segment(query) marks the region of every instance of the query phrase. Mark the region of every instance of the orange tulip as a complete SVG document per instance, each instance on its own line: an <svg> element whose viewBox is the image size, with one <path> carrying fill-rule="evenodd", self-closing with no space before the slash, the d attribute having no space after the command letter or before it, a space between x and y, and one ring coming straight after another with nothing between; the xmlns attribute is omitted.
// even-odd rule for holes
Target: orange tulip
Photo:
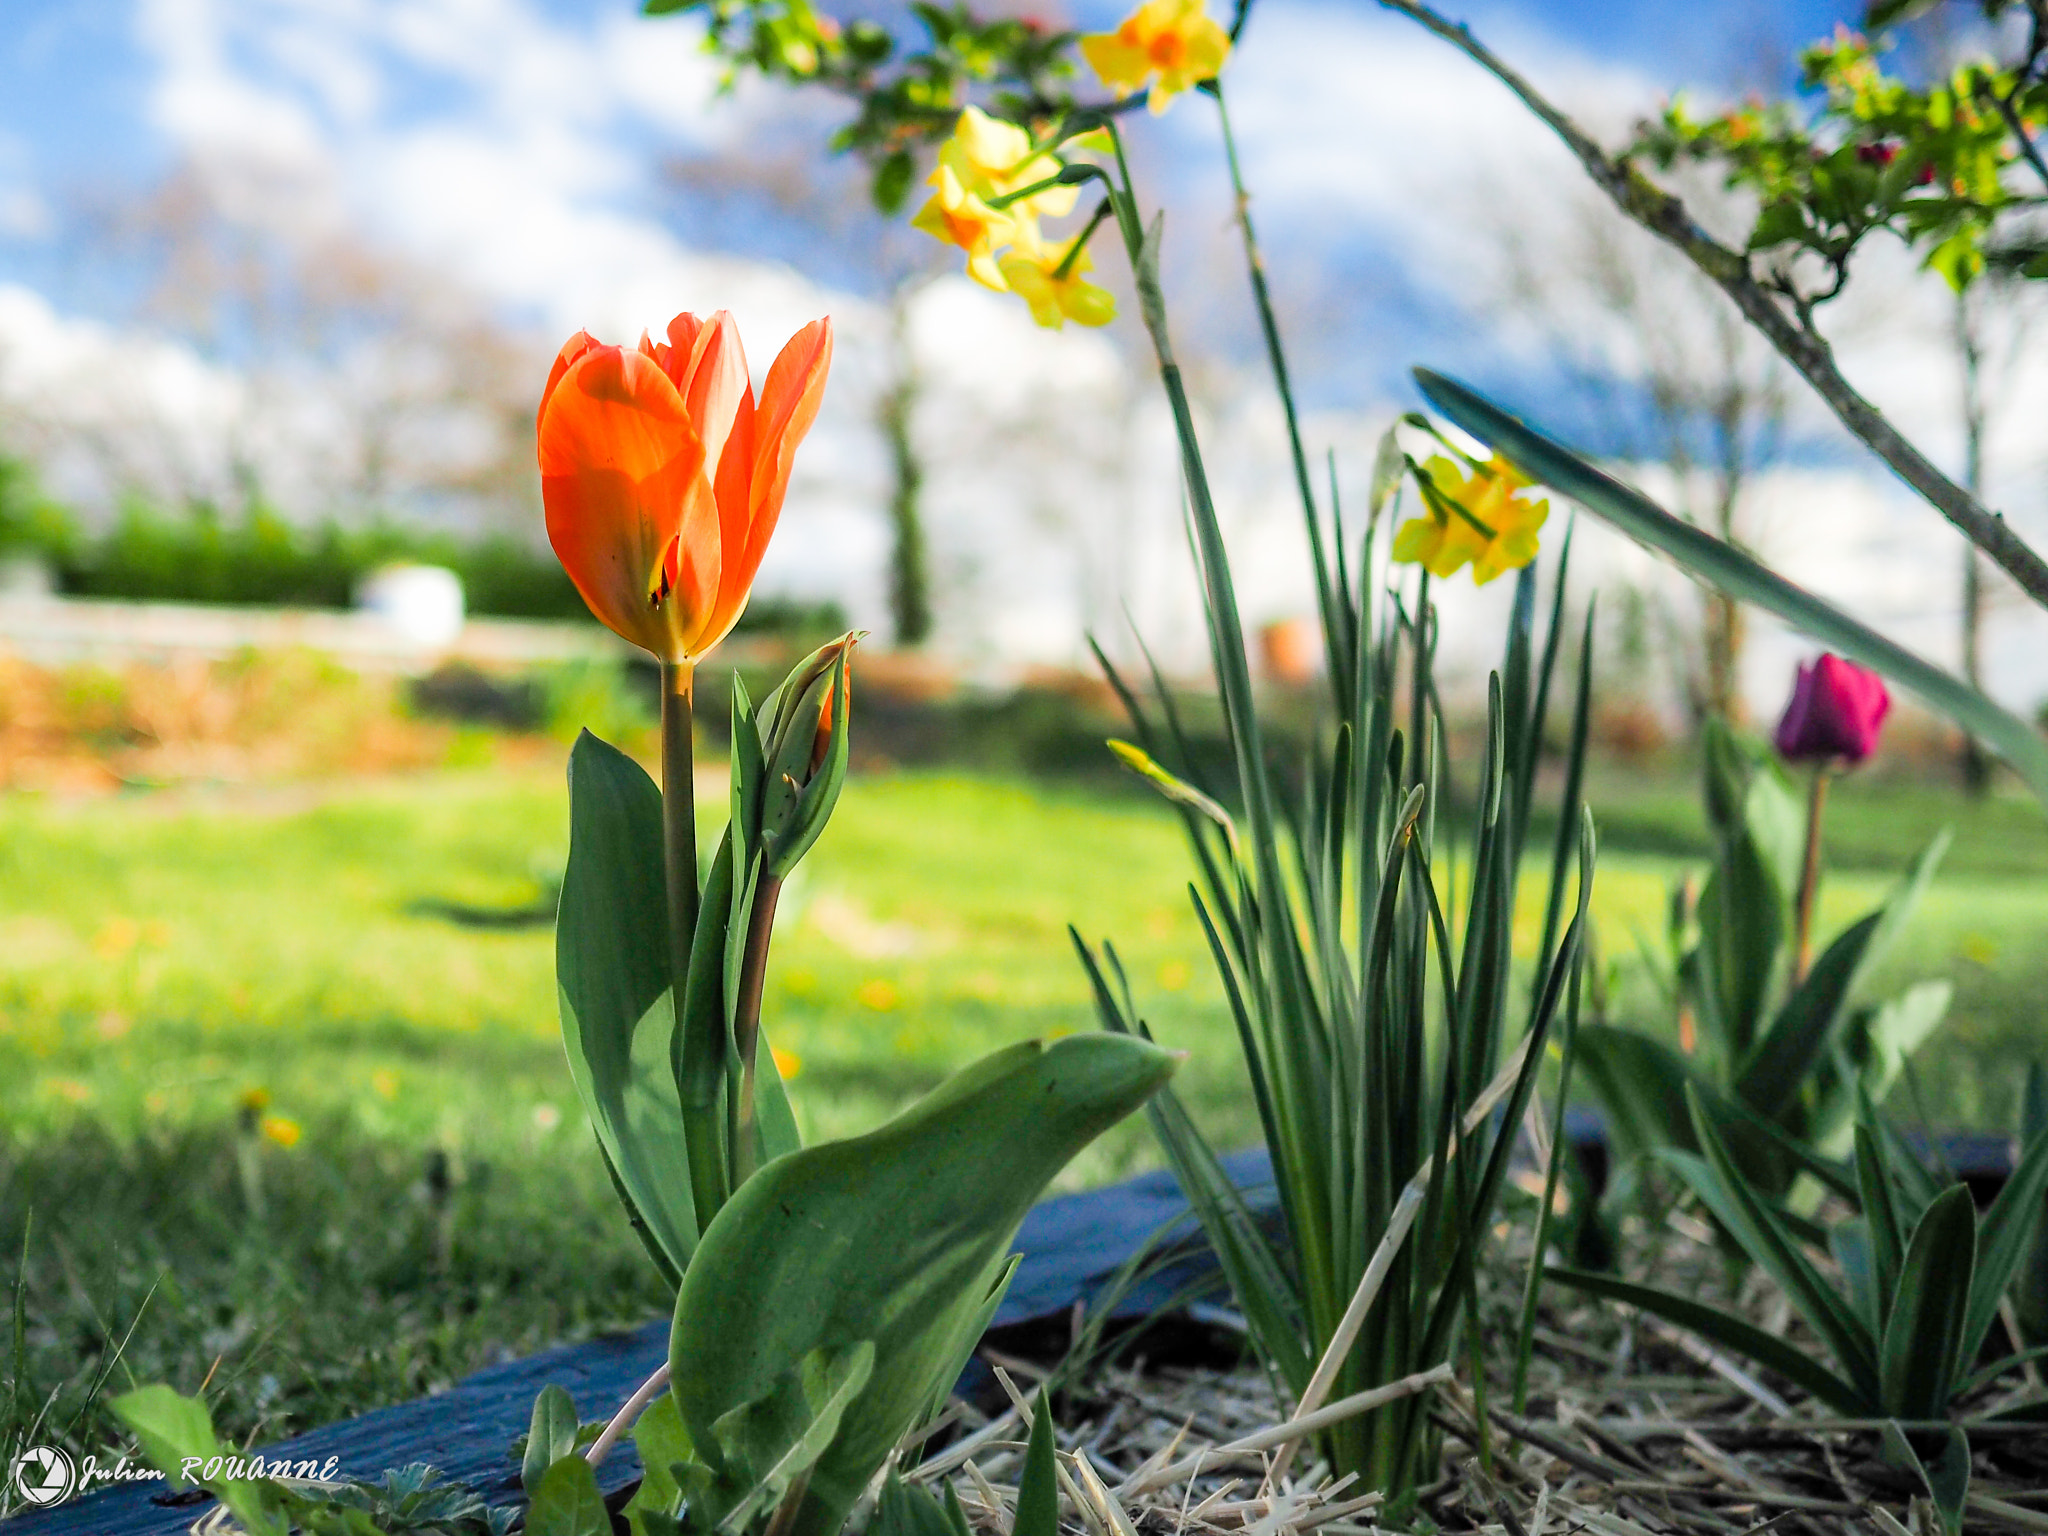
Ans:
<svg viewBox="0 0 2048 1536"><path fill-rule="evenodd" d="M547 531L555 552L594 615L617 633L669 663L694 663L731 630L743 611L787 492L795 451L816 416L833 350L829 317L810 323L792 338L772 364L756 402L736 324L726 310L705 319L681 313L669 324L666 344L643 338L637 351L603 344L580 332L564 346L554 365L537 414L538 450Z"/></svg>

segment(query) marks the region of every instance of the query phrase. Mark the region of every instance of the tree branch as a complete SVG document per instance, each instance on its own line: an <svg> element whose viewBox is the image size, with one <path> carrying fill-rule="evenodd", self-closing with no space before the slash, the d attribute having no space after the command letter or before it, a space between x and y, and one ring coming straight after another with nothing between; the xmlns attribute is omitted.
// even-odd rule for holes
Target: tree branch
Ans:
<svg viewBox="0 0 2048 1536"><path fill-rule="evenodd" d="M2048 609L2048 563L1995 513L1945 475L1850 384L1837 367L1830 344L1817 330L1790 317L1756 278L1745 255L1717 242L1698 225L1681 200L1653 183L1624 157L1611 157L1582 128L1474 37L1469 28L1414 0L1378 0L1383 7L1406 16L1459 50L1496 78L1564 142L1596 184L1630 219L1676 248L1728 295L1745 317L1812 386L1847 429L1873 451L2015 581L2037 603Z"/></svg>

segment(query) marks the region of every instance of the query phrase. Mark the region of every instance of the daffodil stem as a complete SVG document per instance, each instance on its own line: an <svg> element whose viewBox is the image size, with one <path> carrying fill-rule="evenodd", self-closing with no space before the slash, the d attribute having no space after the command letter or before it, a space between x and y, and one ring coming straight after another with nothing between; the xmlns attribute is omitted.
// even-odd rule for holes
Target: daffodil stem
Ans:
<svg viewBox="0 0 2048 1536"><path fill-rule="evenodd" d="M1409 457L1408 462L1424 498L1440 521L1447 521L1452 515L1462 520L1491 542L1498 537L1497 530L1473 514L1457 500L1444 494L1437 486L1427 470Z"/></svg>
<svg viewBox="0 0 2048 1536"><path fill-rule="evenodd" d="M764 874L753 900L734 1005L733 1040L741 1073L729 1100L731 1117L728 1137L732 1188L736 1191L756 1168L755 1091L760 1019L768 954L782 879Z"/></svg>
<svg viewBox="0 0 2048 1536"><path fill-rule="evenodd" d="M1069 276L1091 237L1113 210L1111 199L1105 198L1097 207L1086 226L1082 229L1073 241L1052 275L1055 281L1063 281Z"/></svg>
<svg viewBox="0 0 2048 1536"><path fill-rule="evenodd" d="M1341 707L1349 701L1353 690L1349 672L1354 643L1345 632L1347 620L1342 610L1349 598L1333 585L1289 372L1260 249L1250 215L1250 194L1245 183L1220 80L1210 82L1205 88L1216 104L1249 278L1276 391L1282 404L1295 475L1310 545L1317 590L1318 607L1330 661L1329 680ZM1237 25L1241 26L1248 7L1240 7Z"/></svg>
<svg viewBox="0 0 2048 1536"><path fill-rule="evenodd" d="M661 709L664 852L670 927L672 982L677 1013L680 1018L683 988L687 977L699 903L694 802L693 705L694 667L693 662L661 662Z"/></svg>
<svg viewBox="0 0 2048 1536"><path fill-rule="evenodd" d="M1804 980L1811 963L1812 920L1817 894L1820 868L1821 830L1830 775L1827 763L1815 767L1809 794L1804 861L1795 912L1795 955L1792 981L1795 987Z"/></svg>

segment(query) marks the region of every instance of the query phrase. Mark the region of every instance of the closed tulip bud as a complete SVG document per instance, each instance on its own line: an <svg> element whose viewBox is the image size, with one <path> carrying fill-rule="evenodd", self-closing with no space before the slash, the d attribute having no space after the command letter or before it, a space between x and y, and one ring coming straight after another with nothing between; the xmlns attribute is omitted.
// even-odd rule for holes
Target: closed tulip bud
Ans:
<svg viewBox="0 0 2048 1536"><path fill-rule="evenodd" d="M1872 753L1890 706L1890 695L1880 675L1826 652L1814 662L1800 666L1793 695L1773 738L1778 752L1790 762L1840 761L1854 767Z"/></svg>

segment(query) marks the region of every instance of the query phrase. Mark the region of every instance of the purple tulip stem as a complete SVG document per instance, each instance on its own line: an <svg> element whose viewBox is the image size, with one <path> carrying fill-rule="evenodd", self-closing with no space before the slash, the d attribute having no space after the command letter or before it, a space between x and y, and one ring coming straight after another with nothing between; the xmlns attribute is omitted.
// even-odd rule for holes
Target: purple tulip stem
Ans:
<svg viewBox="0 0 2048 1536"><path fill-rule="evenodd" d="M1815 765L1809 796L1804 863L1795 914L1795 960L1792 980L1795 987L1804 980L1811 963L1812 920L1820 872L1821 829L1831 772L1827 761Z"/></svg>

